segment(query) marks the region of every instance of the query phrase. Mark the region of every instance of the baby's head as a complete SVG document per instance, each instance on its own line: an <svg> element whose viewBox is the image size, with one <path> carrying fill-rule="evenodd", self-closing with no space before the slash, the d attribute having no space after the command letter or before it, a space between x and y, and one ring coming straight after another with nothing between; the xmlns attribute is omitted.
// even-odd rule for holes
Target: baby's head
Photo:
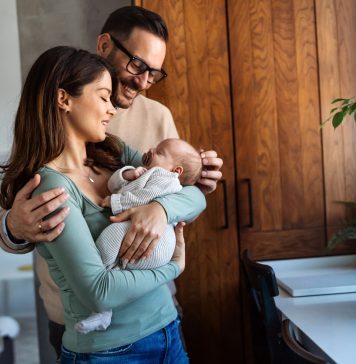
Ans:
<svg viewBox="0 0 356 364"><path fill-rule="evenodd" d="M145 167L149 168L156 167L160 167L179 174L179 179L182 185L193 185L197 182L201 175L202 169L202 161L199 153L193 146L181 139L172 139L164 139L156 148L152 148L146 153L144 153L142 160Z"/></svg>

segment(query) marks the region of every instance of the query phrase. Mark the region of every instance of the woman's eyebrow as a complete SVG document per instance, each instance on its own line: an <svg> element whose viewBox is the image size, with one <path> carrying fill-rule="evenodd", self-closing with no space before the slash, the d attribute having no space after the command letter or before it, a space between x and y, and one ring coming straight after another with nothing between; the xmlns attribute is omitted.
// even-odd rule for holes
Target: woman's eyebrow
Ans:
<svg viewBox="0 0 356 364"><path fill-rule="evenodd" d="M105 90L110 94L112 93L112 90L105 87L101 87L103 88L98 88L98 91Z"/></svg>

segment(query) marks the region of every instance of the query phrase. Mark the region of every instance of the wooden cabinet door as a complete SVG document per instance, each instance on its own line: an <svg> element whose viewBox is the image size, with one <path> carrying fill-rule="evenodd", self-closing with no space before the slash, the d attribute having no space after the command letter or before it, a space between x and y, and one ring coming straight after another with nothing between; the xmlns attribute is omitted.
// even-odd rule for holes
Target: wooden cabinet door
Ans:
<svg viewBox="0 0 356 364"><path fill-rule="evenodd" d="M237 148L238 201L239 205L240 240L241 251L246 248L250 249L254 258L276 258L324 254L325 240L324 197L321 142L315 17L314 0L233 0L228 3L231 68L235 137Z"/></svg>
<svg viewBox="0 0 356 364"><path fill-rule="evenodd" d="M166 80L148 90L147 96L162 102L171 109L180 136L189 141L197 148L214 149L224 160L223 172L224 182L220 183L216 192L207 197L208 208L186 231L187 263L185 272L178 280L178 299L183 308L183 331L192 363L220 363L243 362L242 355L239 286L239 266L236 223L236 206L234 164L234 154L230 92L227 35L226 6L225 1L207 0L177 0L165 1L144 0L139 4L162 15L167 23L170 35L164 68L169 75Z"/></svg>
<svg viewBox="0 0 356 364"><path fill-rule="evenodd" d="M356 4L354 0L344 0L330 1L316 0L316 13L319 67L321 111L322 120L326 120L330 114L332 100L336 98L347 98L356 96L356 50L355 46L356 38ZM344 204L337 203L337 201L356 201L356 160L355 156L356 148L356 125L351 118L335 131L330 124L322 129L325 178L326 215L327 223L327 231L329 236L341 227L345 225L345 221L355 221L355 212L346 209ZM338 252L353 249L355 252L355 244L347 243L343 247L339 246Z"/></svg>

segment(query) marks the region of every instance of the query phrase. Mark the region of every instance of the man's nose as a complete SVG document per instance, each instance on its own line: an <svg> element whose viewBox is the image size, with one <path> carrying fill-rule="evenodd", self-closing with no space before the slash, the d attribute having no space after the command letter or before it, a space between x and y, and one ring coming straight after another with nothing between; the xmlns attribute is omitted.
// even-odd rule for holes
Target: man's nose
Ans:
<svg viewBox="0 0 356 364"><path fill-rule="evenodd" d="M148 69L147 71L139 75L136 75L135 77L135 81L137 85L140 90L144 90L148 88L150 85L148 82L149 73Z"/></svg>

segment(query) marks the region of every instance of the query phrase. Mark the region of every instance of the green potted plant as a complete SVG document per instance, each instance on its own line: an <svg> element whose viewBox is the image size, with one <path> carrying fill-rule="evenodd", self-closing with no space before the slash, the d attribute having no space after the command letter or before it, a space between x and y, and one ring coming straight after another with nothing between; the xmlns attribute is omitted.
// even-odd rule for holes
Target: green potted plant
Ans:
<svg viewBox="0 0 356 364"><path fill-rule="evenodd" d="M351 97L353 98L346 99L342 98L338 98L332 101L332 103L335 106L331 109L329 118L322 124L322 126L326 124L330 119L332 120L332 124L335 129L339 126L345 121L348 116L353 116L354 121L356 122L356 101L355 97Z"/></svg>
<svg viewBox="0 0 356 364"><path fill-rule="evenodd" d="M349 116L353 118L354 122L356 122L356 101L355 97L347 99L343 98L337 98L331 103L335 106L330 110L330 117L321 125L323 126L331 120L332 124L335 129L341 125ZM338 244L349 240L356 239L356 220L348 221L346 227L337 231L332 236L329 240L327 246L328 250L332 250ZM351 216L356 216L356 202L342 201L337 202L342 203L353 212Z"/></svg>

